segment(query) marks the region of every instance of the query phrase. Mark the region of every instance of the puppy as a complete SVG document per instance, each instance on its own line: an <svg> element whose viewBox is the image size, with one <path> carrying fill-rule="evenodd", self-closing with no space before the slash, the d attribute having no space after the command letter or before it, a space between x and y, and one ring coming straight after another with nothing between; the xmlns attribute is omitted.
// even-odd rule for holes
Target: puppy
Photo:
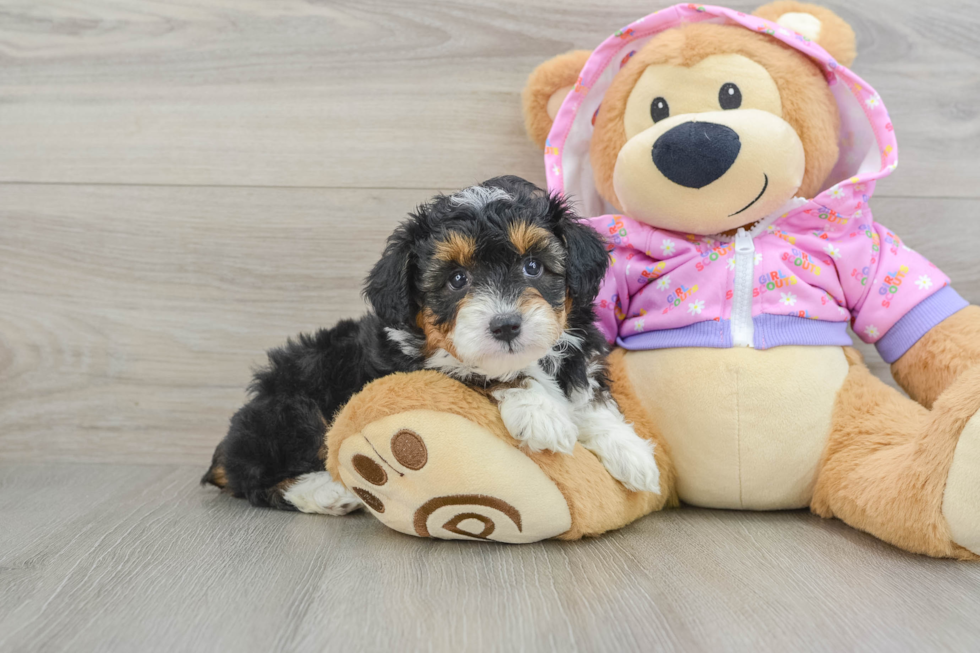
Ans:
<svg viewBox="0 0 980 653"><path fill-rule="evenodd" d="M360 506L359 500L324 471L320 452L329 421L350 397L370 381L392 372L437 369L484 393L498 405L505 427L529 450L571 453L577 441L596 455L614 477L630 489L659 492L659 472L654 459L652 443L639 437L624 419L609 390L605 366L607 344L594 325L593 303L609 261L601 239L589 226L579 223L564 201L517 177L500 177L429 202L396 229L367 280L365 294L374 311L358 321L347 321L269 352L269 367L257 372L251 387L252 399L233 417L229 433L215 451L211 468L203 479L249 499L255 505L341 515Z"/></svg>

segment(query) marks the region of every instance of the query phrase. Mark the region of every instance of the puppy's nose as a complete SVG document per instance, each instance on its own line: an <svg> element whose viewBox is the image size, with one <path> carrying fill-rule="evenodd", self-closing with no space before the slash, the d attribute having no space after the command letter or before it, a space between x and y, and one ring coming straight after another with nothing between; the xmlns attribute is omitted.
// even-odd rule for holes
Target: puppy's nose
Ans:
<svg viewBox="0 0 980 653"><path fill-rule="evenodd" d="M652 149L653 162L661 173L672 182L685 187L698 189L708 185L719 178L733 165L740 151L740 141L737 132L727 126L710 122L686 122L667 131L656 140Z"/></svg>
<svg viewBox="0 0 980 653"><path fill-rule="evenodd" d="M494 338L500 341L508 343L515 339L520 334L522 320L520 315L515 313L498 315L491 319L489 326L490 331Z"/></svg>

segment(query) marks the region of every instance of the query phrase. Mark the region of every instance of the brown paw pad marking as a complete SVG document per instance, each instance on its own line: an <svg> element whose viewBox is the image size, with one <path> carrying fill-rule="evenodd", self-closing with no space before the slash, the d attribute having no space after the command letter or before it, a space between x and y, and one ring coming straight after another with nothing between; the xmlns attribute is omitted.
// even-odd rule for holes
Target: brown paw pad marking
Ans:
<svg viewBox="0 0 980 653"><path fill-rule="evenodd" d="M489 517L475 513L462 513L447 521L442 527L450 532L461 535L482 539L488 539L495 529L496 525ZM475 533L461 529L459 524L468 520L475 520L483 524L483 530L479 533Z"/></svg>
<svg viewBox="0 0 980 653"><path fill-rule="evenodd" d="M422 469L428 461L428 455L426 447L421 437L417 433L403 428L393 436L390 443L392 452L396 460L403 466L414 471Z"/></svg>
<svg viewBox="0 0 980 653"><path fill-rule="evenodd" d="M522 532L522 524L520 512L512 505L500 499L484 495L469 494L471 495L453 495L434 498L428 501L416 511L413 521L416 532L420 537L430 537L427 523L429 518L435 511L447 506L479 506L489 508L505 515L514 523L517 528L518 532ZM443 524L443 528L454 533L480 539L487 539L497 526L490 517L472 512L465 512L456 515ZM483 530L479 533L460 529L460 524L468 520L475 520L483 524Z"/></svg>
<svg viewBox="0 0 980 653"><path fill-rule="evenodd" d="M367 506L376 512L380 513L384 513L385 507L382 501L376 496L370 492L361 488L353 487L352 490Z"/></svg>
<svg viewBox="0 0 980 653"><path fill-rule="evenodd" d="M352 464L354 468L360 476L373 485L380 486L384 485L388 481L387 473L380 465L370 458L362 454L358 454L352 457Z"/></svg>

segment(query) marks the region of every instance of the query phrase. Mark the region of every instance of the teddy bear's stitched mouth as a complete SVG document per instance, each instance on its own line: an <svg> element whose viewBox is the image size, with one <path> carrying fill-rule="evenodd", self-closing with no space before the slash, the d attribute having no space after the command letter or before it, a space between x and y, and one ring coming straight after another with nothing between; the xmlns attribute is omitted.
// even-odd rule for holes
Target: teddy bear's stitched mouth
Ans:
<svg viewBox="0 0 980 653"><path fill-rule="evenodd" d="M733 213L727 217L731 217L739 214L747 210L759 200L763 195L767 189L768 185L768 176L764 172L764 179L765 177L764 185L762 189L755 199L754 199L747 205L740 210Z"/></svg>

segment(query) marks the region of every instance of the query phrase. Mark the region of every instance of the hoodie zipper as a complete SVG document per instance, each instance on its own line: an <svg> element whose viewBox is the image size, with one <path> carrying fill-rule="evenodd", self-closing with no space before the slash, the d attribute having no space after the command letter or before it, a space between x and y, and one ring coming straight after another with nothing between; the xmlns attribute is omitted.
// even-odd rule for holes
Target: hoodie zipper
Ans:
<svg viewBox="0 0 980 653"><path fill-rule="evenodd" d="M752 287L755 253L754 237L741 226L736 233L735 242L735 268L732 311L730 320L734 347L754 347L754 325L752 319Z"/></svg>

